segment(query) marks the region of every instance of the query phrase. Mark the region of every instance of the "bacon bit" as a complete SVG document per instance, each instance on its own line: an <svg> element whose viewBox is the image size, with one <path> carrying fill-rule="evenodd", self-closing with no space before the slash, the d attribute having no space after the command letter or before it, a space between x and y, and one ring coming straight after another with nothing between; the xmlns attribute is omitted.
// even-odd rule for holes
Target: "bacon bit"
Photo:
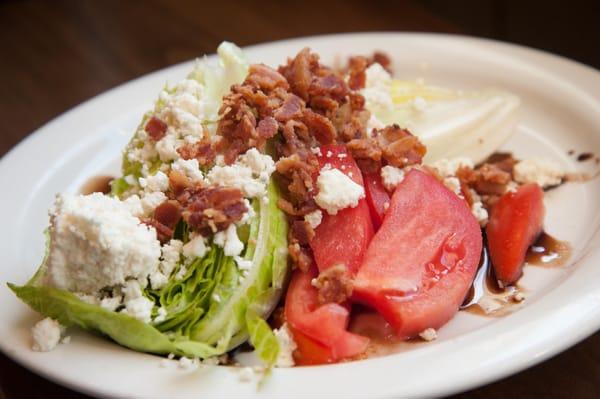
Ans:
<svg viewBox="0 0 600 399"><path fill-rule="evenodd" d="M364 88L366 84L366 74L365 72L368 66L368 61L366 57L362 56L357 56L353 57L350 57L348 63L349 77L348 81L349 87L353 90L358 90Z"/></svg>
<svg viewBox="0 0 600 399"><path fill-rule="evenodd" d="M144 129L148 134L151 139L155 141L158 141L163 138L166 134L167 128L168 128L167 124L158 118L153 115L146 124L145 129Z"/></svg>
<svg viewBox="0 0 600 399"><path fill-rule="evenodd" d="M268 117L259 121L257 128L257 133L261 140L266 140L274 137L277 133L279 126L276 120L272 117Z"/></svg>
<svg viewBox="0 0 600 399"><path fill-rule="evenodd" d="M299 97L293 94L286 95L286 97L282 105L275 111L274 116L276 120L282 122L286 122L291 119L297 119L301 117L304 111L304 104L303 100Z"/></svg>
<svg viewBox="0 0 600 399"><path fill-rule="evenodd" d="M283 198L279 198L277 204L280 209L290 216L303 217L307 214L317 209L316 203L312 200L308 201L300 206L296 208L292 203L287 200Z"/></svg>
<svg viewBox="0 0 600 399"><path fill-rule="evenodd" d="M172 169L169 173L169 186L171 190L175 196L179 196L185 189L192 187L192 184L188 177L180 172Z"/></svg>
<svg viewBox="0 0 600 399"><path fill-rule="evenodd" d="M198 160L199 165L204 166L210 165L214 162L216 155L215 149L209 140L203 140L192 144L186 144L178 148L177 151L183 159L187 160L194 159Z"/></svg>
<svg viewBox="0 0 600 399"><path fill-rule="evenodd" d="M318 300L320 304L333 303L345 303L352 294L353 288L352 280L346 268L342 263L331 267L321 272L317 278L313 282L313 286L318 289Z"/></svg>
<svg viewBox="0 0 600 399"><path fill-rule="evenodd" d="M377 50L369 60L369 65L372 65L373 63L377 63L381 65L384 69L390 73L392 73L391 64L391 60L389 56L385 53Z"/></svg>
<svg viewBox="0 0 600 399"><path fill-rule="evenodd" d="M279 68L279 72L286 78L290 85L293 92L306 101L308 100L309 95L308 90L311 84L312 79L311 72L311 65L313 68L318 65L318 56L315 54L311 54L309 48L303 48L296 56L293 60L288 60L288 64Z"/></svg>
<svg viewBox="0 0 600 399"><path fill-rule="evenodd" d="M170 228L173 230L181 218L181 206L178 201L174 200L167 200L161 204L155 209L154 214L154 219L161 224Z"/></svg>
<svg viewBox="0 0 600 399"><path fill-rule="evenodd" d="M333 117L340 106L338 102L331 98L326 96L315 96L310 99L310 104L309 104L312 109L317 110L325 114L330 119Z"/></svg>
<svg viewBox="0 0 600 399"><path fill-rule="evenodd" d="M173 237L174 231L173 229L166 226L154 219L148 218L146 219L142 219L142 223L146 224L148 226L155 228L157 235L158 240L163 244L167 242Z"/></svg>
<svg viewBox="0 0 600 399"><path fill-rule="evenodd" d="M409 165L420 164L426 152L426 148L419 140L416 136L409 136L395 141L383 148L383 158L391 165L401 168Z"/></svg>
<svg viewBox="0 0 600 399"><path fill-rule="evenodd" d="M400 128L398 124L394 124L385 127L378 131L378 135L384 138L387 143L390 143L407 137L414 136L406 129Z"/></svg>
<svg viewBox="0 0 600 399"><path fill-rule="evenodd" d="M264 91L271 91L278 87L282 88L286 90L289 89L289 85L285 77L273 69L263 64L252 64L249 68L249 74L245 81L245 83L255 87Z"/></svg>
<svg viewBox="0 0 600 399"><path fill-rule="evenodd" d="M346 146L357 163L365 172L374 172L378 170L381 165L382 151L377 140L370 138L363 139L355 139L348 142Z"/></svg>
<svg viewBox="0 0 600 399"><path fill-rule="evenodd" d="M327 73L323 76L317 77L313 77L311 85L309 89L309 93L311 97L318 96L328 96L339 102L344 101L346 97L349 93L349 89L342 77L334 73L334 71L322 67L320 73Z"/></svg>
<svg viewBox="0 0 600 399"><path fill-rule="evenodd" d="M320 144L329 144L335 141L336 136L336 132L335 128L329 119L308 109L304 113L303 117L303 121L309 129L309 133L317 139Z"/></svg>
<svg viewBox="0 0 600 399"><path fill-rule="evenodd" d="M297 242L301 245L308 245L313 238L315 234L313 229L307 221L301 220L295 220L291 225L290 231L291 241Z"/></svg>
<svg viewBox="0 0 600 399"><path fill-rule="evenodd" d="M293 243L288 246L288 252L289 252L293 267L297 268L304 272L308 272L313 262L313 257L310 248L301 246L297 243Z"/></svg>
<svg viewBox="0 0 600 399"><path fill-rule="evenodd" d="M491 155L484 163L493 165L497 167L503 171L508 173L512 176L514 166L519 160L515 159L511 153L503 153L499 152Z"/></svg>
<svg viewBox="0 0 600 399"><path fill-rule="evenodd" d="M205 235L219 231L225 230L230 225L240 220L248 209L243 200L243 194L239 189L235 188L211 186L206 188L200 188L194 192L188 200L188 204L182 213L184 220L195 230Z"/></svg>

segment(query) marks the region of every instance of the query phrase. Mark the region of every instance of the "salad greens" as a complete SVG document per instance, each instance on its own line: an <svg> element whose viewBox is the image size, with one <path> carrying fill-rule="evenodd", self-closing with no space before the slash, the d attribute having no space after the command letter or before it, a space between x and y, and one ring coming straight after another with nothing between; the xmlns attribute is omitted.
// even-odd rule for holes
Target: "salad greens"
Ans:
<svg viewBox="0 0 600 399"><path fill-rule="evenodd" d="M78 295L46 285L47 263L45 259L32 279L24 286L8 285L19 298L41 314L55 319L65 326L76 326L105 335L122 345L135 350L159 354L172 354L189 357L207 358L223 354L248 340L255 348L258 355L267 365L272 366L278 357L279 349L278 341L266 321L281 297L289 272L287 248L288 225L285 215L278 207L279 191L271 178L265 198L254 198L251 203L255 215L248 224L238 227L238 235L244 244L241 261L250 266L243 269L238 265L240 260L224 254L224 250L209 240L207 244L208 250L203 257L190 259L181 256L166 285L159 289L154 289L149 285L143 289L143 295L154 304L152 311L153 323L147 324L121 311L122 304L114 311L82 299ZM213 135L221 100L232 84L242 82L248 72L248 64L239 48L226 41L218 47L219 63L216 67L202 60L187 77L203 85L203 120L209 133ZM136 178L142 176L142 162L132 161L124 154L122 165L122 177L113 181L111 195L120 199L136 193L137 187L130 184L125 177L130 175ZM125 150L140 149L147 145L139 134L152 114L148 112ZM175 230L174 238L187 242L189 238L188 226L181 220ZM149 163L148 173L154 173L165 164L156 156ZM154 113L166 105L160 98L156 103ZM165 88L166 93L172 93L175 89ZM166 314L157 318L160 309Z"/></svg>
<svg viewBox="0 0 600 399"><path fill-rule="evenodd" d="M252 223L244 258L252 262L252 266L245 277L238 269L233 258L224 255L222 249L214 245L204 257L195 259L188 267L183 279L177 280L174 272L168 285L160 290L145 289L144 294L166 308L168 315L164 321L155 325L146 324L125 314L107 310L97 305L87 303L72 293L43 285L45 266L43 262L33 279L24 286L8 285L18 297L37 311L46 316L57 320L65 326L76 326L105 334L120 344L135 350L160 354L172 353L183 356L206 358L222 354L249 339L256 349L258 356L271 366L275 361L279 350L277 340L265 320L278 302L288 273L287 250L287 223L284 215L276 205L279 194L275 184L271 183L268 190L269 202L255 200L256 217Z"/></svg>

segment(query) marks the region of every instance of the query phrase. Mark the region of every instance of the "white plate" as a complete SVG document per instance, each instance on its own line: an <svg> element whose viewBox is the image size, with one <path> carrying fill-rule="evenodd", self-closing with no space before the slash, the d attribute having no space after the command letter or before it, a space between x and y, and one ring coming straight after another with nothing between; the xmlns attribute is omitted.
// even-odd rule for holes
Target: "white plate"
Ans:
<svg viewBox="0 0 600 399"><path fill-rule="evenodd" d="M106 396L227 398L231 397L294 398L382 398L450 394L492 381L542 361L593 333L600 327L600 243L598 205L600 201L600 185L597 179L584 184L569 184L548 193L546 200L548 211L546 227L550 233L573 244L574 250L571 266L560 269L527 268L523 283L529 294L524 308L504 318L484 318L462 312L440 331L438 340L394 355L338 365L276 370L258 392L255 383L242 383L237 372L225 367L189 371L159 367L160 357L133 352L86 333L74 332L72 342L48 353L31 352L30 328L38 318L5 287L0 288L0 347L10 357L43 376L85 393ZM600 150L600 74L593 69L559 57L529 49L491 41L455 36L414 34L378 33L311 37L256 46L246 49L251 60L277 65L306 45L311 47L328 63L336 57L382 50L392 55L397 76L412 79L421 77L430 82L461 88L503 87L520 95L523 101L521 122L517 133L505 147L520 157L543 156L559 162L565 169L594 172L594 162L578 163L566 153L570 148L578 152ZM3 189L0 215L4 228L0 231L1 281L24 283L35 270L43 251L42 231L47 223L47 209L57 191L75 191L87 177L107 172L117 173L120 151L165 81L174 82L185 76L192 66L190 61L147 75L92 99L48 123L6 155L0 162L0 185Z"/></svg>

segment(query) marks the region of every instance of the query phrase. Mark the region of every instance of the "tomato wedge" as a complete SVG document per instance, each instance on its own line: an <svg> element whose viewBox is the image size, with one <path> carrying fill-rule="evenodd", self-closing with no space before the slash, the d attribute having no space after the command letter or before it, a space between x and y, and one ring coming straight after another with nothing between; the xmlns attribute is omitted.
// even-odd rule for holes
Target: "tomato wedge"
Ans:
<svg viewBox="0 0 600 399"><path fill-rule="evenodd" d="M526 184L521 186L514 192L508 192L501 197L492 210L486 231L491 261L498 279L507 285L515 283L521 276L527 250L533 243L542 230L544 214L543 191L537 184Z"/></svg>
<svg viewBox="0 0 600 399"><path fill-rule="evenodd" d="M438 328L448 321L457 311L465 297L475 275L482 248L482 236L478 223L463 200L458 197L432 176L419 170L411 170L395 190L381 226L370 243L354 282L354 299L367 304L379 311L394 328L400 338L409 338L428 328Z"/></svg>
<svg viewBox="0 0 600 399"><path fill-rule="evenodd" d="M324 210L321 223L315 230L315 235L310 243L319 272L335 265L344 264L351 273L355 273L359 266L369 243L374 233L368 206L365 199L361 199L356 207L343 209L335 215L330 215ZM321 155L317 156L322 169L326 165L336 168L347 175L358 184L363 185L362 173L351 156L346 150L344 145L328 145L320 147Z"/></svg>
<svg viewBox="0 0 600 399"><path fill-rule="evenodd" d="M381 176L379 172L376 173L363 174L364 183L366 194L366 199L369 206L371 216L374 227L376 231L382 224L386 209L390 202L390 197L383 184Z"/></svg>
<svg viewBox="0 0 600 399"><path fill-rule="evenodd" d="M312 286L311 282L317 275L317 268L313 267L307 272L295 271L287 291L285 305L285 318L294 333L294 339L298 338L298 358L303 358L309 364L333 362L358 355L366 350L369 340L366 338L347 331L349 319L349 307L334 303L319 305L316 288Z"/></svg>

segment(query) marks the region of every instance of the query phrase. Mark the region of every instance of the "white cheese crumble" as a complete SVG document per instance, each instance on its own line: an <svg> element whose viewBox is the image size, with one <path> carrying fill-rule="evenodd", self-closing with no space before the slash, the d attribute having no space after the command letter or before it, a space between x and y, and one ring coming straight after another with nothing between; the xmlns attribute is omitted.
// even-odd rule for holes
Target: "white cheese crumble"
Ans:
<svg viewBox="0 0 600 399"><path fill-rule="evenodd" d="M564 174L557 165L550 161L538 159L526 159L515 164L513 171L514 179L518 182L523 184L530 183L537 183L540 187L545 188L560 184L564 175Z"/></svg>
<svg viewBox="0 0 600 399"><path fill-rule="evenodd" d="M393 192L397 186L397 185L401 183L405 176L404 172L402 169L389 165L382 167L380 172L382 180L384 186L389 192Z"/></svg>
<svg viewBox="0 0 600 399"><path fill-rule="evenodd" d="M440 159L433 163L431 166L437 170L438 174L442 177L450 177L455 176L457 171L462 167L473 168L474 164L472 160L468 158L464 157L455 157L457 158L445 159Z"/></svg>
<svg viewBox="0 0 600 399"><path fill-rule="evenodd" d="M225 187L233 187L238 188L243 192L244 196L250 198L259 197L264 195L271 175L275 169L275 165L273 159L269 156L265 154L261 154L256 148L251 148L244 154L237 157L235 164L221 166L217 165L212 168L207 176L210 183L216 184Z"/></svg>
<svg viewBox="0 0 600 399"><path fill-rule="evenodd" d="M189 178L192 183L200 183L204 181L204 177L200 169L199 163L197 159L183 160L185 159L178 159L170 165L172 169L179 172L185 176Z"/></svg>
<svg viewBox="0 0 600 399"><path fill-rule="evenodd" d="M183 242L175 239L171 239L168 243L163 246L161 251L162 253L160 265L160 270L165 276L170 276L173 271L180 260L180 255L182 251L183 246Z"/></svg>
<svg viewBox="0 0 600 399"><path fill-rule="evenodd" d="M488 221L488 211L483 207L483 203L478 198L477 201L475 196L473 202L471 206L471 212L475 218L479 223L480 227L485 227Z"/></svg>
<svg viewBox="0 0 600 399"><path fill-rule="evenodd" d="M113 296L115 297L109 297L103 298L100 302L100 306L105 309L111 311L115 311L120 305L122 301L122 297L118 296Z"/></svg>
<svg viewBox="0 0 600 399"><path fill-rule="evenodd" d="M33 344L32 347L33 351L45 352L53 350L57 346L60 341L62 333L64 329L56 320L49 318L45 318L37 323L32 329Z"/></svg>
<svg viewBox="0 0 600 399"><path fill-rule="evenodd" d="M364 96L367 103L367 109L371 109L373 107L380 107L386 110L391 110L393 107L393 100L392 100L390 87L392 80L391 76L379 63L374 63L366 69L366 77L365 88L361 90L361 94Z"/></svg>
<svg viewBox="0 0 600 399"><path fill-rule="evenodd" d="M131 316L145 323L149 323L151 319L152 310L154 306L154 302L147 298L142 296L138 298L129 300L125 302L125 309L122 310L122 312Z"/></svg>
<svg viewBox="0 0 600 399"><path fill-rule="evenodd" d="M355 182L344 173L337 169L326 169L322 169L317 179L317 184L319 192L315 198L316 203L323 209L327 211L330 215L335 215L340 210L350 207L356 207L360 199L365 198L365 193L364 188Z"/></svg>
<svg viewBox="0 0 600 399"><path fill-rule="evenodd" d="M197 358L193 358L181 357L178 364L180 369L189 370L194 370L198 368L200 364Z"/></svg>
<svg viewBox="0 0 600 399"><path fill-rule="evenodd" d="M142 188L149 192L164 192L168 190L169 186L169 178L163 171L159 171L153 175L146 177L148 178L143 178L143 177L139 179L139 183Z"/></svg>
<svg viewBox="0 0 600 399"><path fill-rule="evenodd" d="M162 307L159 307L157 311L158 315L154 318L153 323L157 324L162 322L166 319L167 313L167 312L166 308Z"/></svg>
<svg viewBox="0 0 600 399"><path fill-rule="evenodd" d="M156 143L155 147L157 151L161 161L165 162L169 162L175 160L179 158L179 154L176 149L183 143L172 134L167 134Z"/></svg>
<svg viewBox="0 0 600 399"><path fill-rule="evenodd" d="M423 340L428 341L432 341L436 339L437 337L437 333L435 329L431 328L428 328L418 334Z"/></svg>
<svg viewBox="0 0 600 399"><path fill-rule="evenodd" d="M319 226L322 221L322 219L323 215L321 210L318 209L309 213L304 216L305 221L311 226L311 228L315 229Z"/></svg>
<svg viewBox="0 0 600 399"><path fill-rule="evenodd" d="M183 255L187 258L202 258L207 253L207 249L204 237L198 234L192 237L189 242L184 245L182 249Z"/></svg>
<svg viewBox="0 0 600 399"><path fill-rule="evenodd" d="M244 244L240 240L237 234L236 226L232 224L225 230L218 232L214 235L213 242L217 245L223 248L225 256L236 256L240 254L244 248Z"/></svg>
<svg viewBox="0 0 600 399"><path fill-rule="evenodd" d="M458 196L461 198L463 198L459 179L456 177L445 177L443 181L444 185Z"/></svg>
<svg viewBox="0 0 600 399"><path fill-rule="evenodd" d="M54 210L51 214L50 245L48 260L48 282L55 287L73 292L94 294L103 288L124 283L128 277L144 279L158 266L160 254L160 244L157 239L155 229L143 224L131 214L127 205L117 199L98 193L86 195L58 195L56 201Z"/></svg>
<svg viewBox="0 0 600 399"><path fill-rule="evenodd" d="M385 124L378 119L374 114L372 114L367 122L366 131L370 136L373 131L373 129L377 129L377 130L385 128Z"/></svg>
<svg viewBox="0 0 600 399"><path fill-rule="evenodd" d="M160 191L148 193L141 198L141 204L144 214L144 215L148 215L152 213L157 207L168 199L164 193Z"/></svg>
<svg viewBox="0 0 600 399"><path fill-rule="evenodd" d="M296 350L297 346L288 327L287 323L284 323L279 329L275 329L274 332L276 338L279 344L279 353L276 362L276 367L292 367L295 363L293 357L293 352Z"/></svg>

